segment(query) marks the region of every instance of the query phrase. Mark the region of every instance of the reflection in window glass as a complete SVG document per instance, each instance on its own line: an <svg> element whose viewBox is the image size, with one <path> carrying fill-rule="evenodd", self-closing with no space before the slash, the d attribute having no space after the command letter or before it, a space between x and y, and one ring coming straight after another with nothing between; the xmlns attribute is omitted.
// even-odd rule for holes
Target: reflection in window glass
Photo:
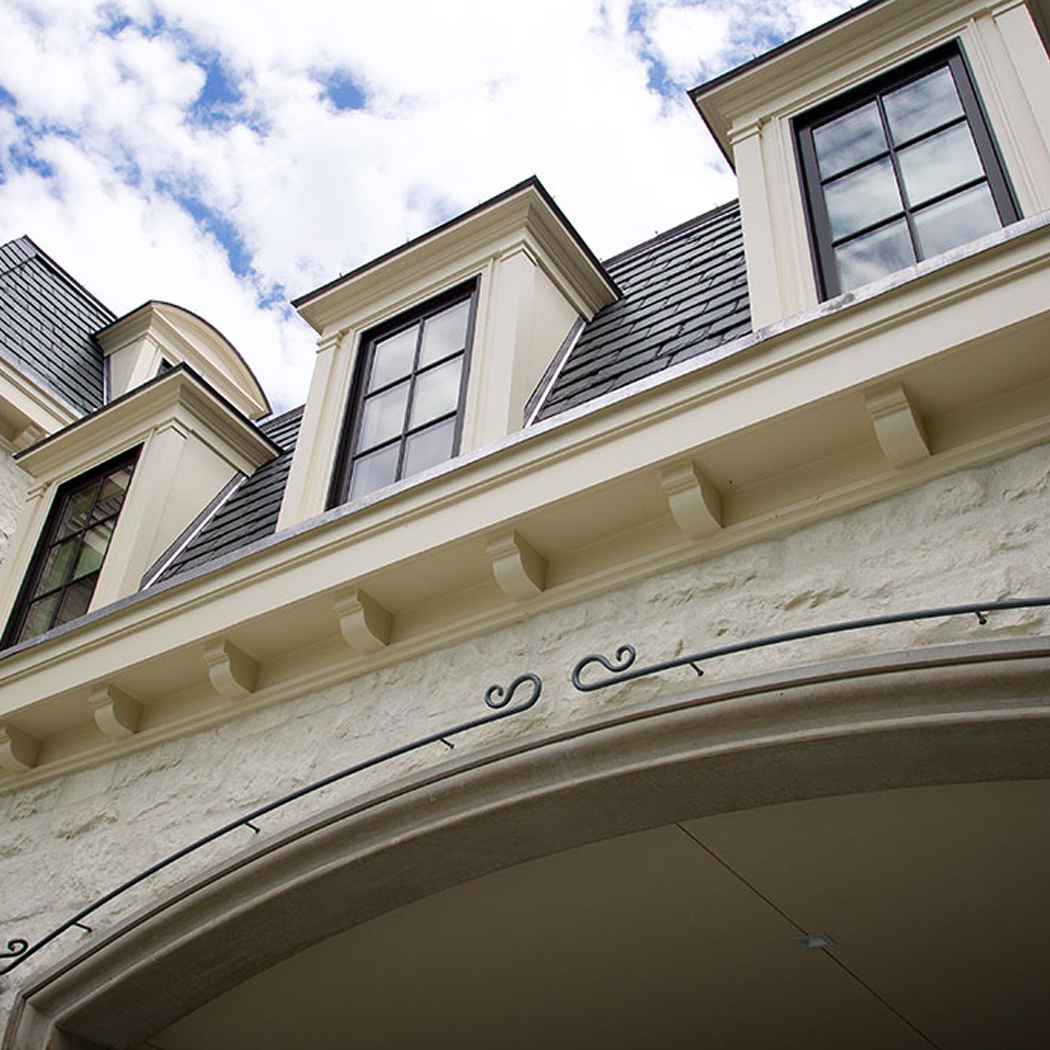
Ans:
<svg viewBox="0 0 1050 1050"><path fill-rule="evenodd" d="M410 476L421 472L446 460L451 456L456 421L450 419L411 436L406 440L405 475Z"/></svg>
<svg viewBox="0 0 1050 1050"><path fill-rule="evenodd" d="M373 352L372 373L369 384L369 390L375 390L407 376L412 370L415 352L416 332L411 329L376 343Z"/></svg>
<svg viewBox="0 0 1050 1050"><path fill-rule="evenodd" d="M55 619L55 625L66 623L75 618L83 615L87 612L97 581L97 574L90 576L84 577L70 584L65 590L58 613Z"/></svg>
<svg viewBox="0 0 1050 1050"><path fill-rule="evenodd" d="M40 635L87 612L97 583L130 482L138 450L115 463L101 467L60 489L27 578L4 635L5 646Z"/></svg>
<svg viewBox="0 0 1050 1050"><path fill-rule="evenodd" d="M398 456L398 446L390 446L375 453L359 457L355 462L350 494L350 499L361 496L391 483L397 478Z"/></svg>
<svg viewBox="0 0 1050 1050"><path fill-rule="evenodd" d="M924 257L930 257L976 239L999 228L1000 223L993 199L987 185L982 184L962 193L952 196L917 213L915 219L917 233Z"/></svg>
<svg viewBox="0 0 1050 1050"><path fill-rule="evenodd" d="M840 239L901 211L901 200L891 162L888 158L869 165L826 186L826 203L833 236Z"/></svg>
<svg viewBox="0 0 1050 1050"><path fill-rule="evenodd" d="M983 235L1019 217L960 52L954 44L906 66L898 75L889 75L823 105L795 122L811 225L824 294L830 296L859 287L913 263Z"/></svg>
<svg viewBox="0 0 1050 1050"><path fill-rule="evenodd" d="M886 140L876 104L873 102L813 130L813 139L821 176L827 179L886 150Z"/></svg>
<svg viewBox="0 0 1050 1050"><path fill-rule="evenodd" d="M362 449L371 448L400 434L403 428L410 389L410 384L406 382L398 386L371 397L365 403L361 424L360 445Z"/></svg>
<svg viewBox="0 0 1050 1050"><path fill-rule="evenodd" d="M843 291L848 291L868 283L888 273L894 272L915 262L915 257L905 221L899 221L891 225L872 232L849 242L836 250L836 255Z"/></svg>
<svg viewBox="0 0 1050 1050"><path fill-rule="evenodd" d="M884 96L884 106L892 138L896 145L912 139L963 115L963 109L949 68L944 67Z"/></svg>
<svg viewBox="0 0 1050 1050"><path fill-rule="evenodd" d="M422 346L420 354L420 365L425 366L441 360L450 354L461 352L465 347L470 308L470 301L464 301L424 321Z"/></svg>
<svg viewBox="0 0 1050 1050"><path fill-rule="evenodd" d="M417 382L411 416L411 427L420 426L434 419L454 412L458 402L462 365L462 355L421 374Z"/></svg>
<svg viewBox="0 0 1050 1050"><path fill-rule="evenodd" d="M959 186L983 177L983 168L967 124L958 124L899 152L899 162L909 203L916 206Z"/></svg>
<svg viewBox="0 0 1050 1050"><path fill-rule="evenodd" d="M474 302L473 289L469 289L421 310L415 316L399 322L395 335L380 335L364 344L361 367L368 382L360 385L354 403L346 463L333 489L333 501L356 498L441 463L455 454L466 381L466 367Z"/></svg>

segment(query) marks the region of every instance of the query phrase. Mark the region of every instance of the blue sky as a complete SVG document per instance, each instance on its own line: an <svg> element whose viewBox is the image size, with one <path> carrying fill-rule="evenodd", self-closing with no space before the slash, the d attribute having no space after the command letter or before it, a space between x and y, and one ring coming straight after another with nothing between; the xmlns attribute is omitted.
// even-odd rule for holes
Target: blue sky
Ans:
<svg viewBox="0 0 1050 1050"><path fill-rule="evenodd" d="M684 93L687 89L850 7L848 0L532 0L526 5L495 0L391 0L387 3L255 0L253 4L203 0L0 0L0 241L26 232L119 314L150 298L178 302L216 324L245 354L279 409L302 402L312 365L314 337L287 301L535 173L598 255L609 255L736 195L735 183Z"/></svg>

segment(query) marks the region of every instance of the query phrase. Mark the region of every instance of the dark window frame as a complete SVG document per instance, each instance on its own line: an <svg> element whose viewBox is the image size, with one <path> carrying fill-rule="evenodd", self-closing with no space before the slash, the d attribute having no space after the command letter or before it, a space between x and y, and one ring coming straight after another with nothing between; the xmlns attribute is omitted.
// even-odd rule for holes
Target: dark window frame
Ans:
<svg viewBox="0 0 1050 1050"><path fill-rule="evenodd" d="M363 333L358 342L358 352L346 407L327 504L329 508L349 502L354 460L357 455L366 398L388 388L367 391L376 344L418 325L421 333L417 339L413 369L409 374L412 384L405 412L405 425L398 436L375 448L391 445L396 441L400 443L396 481L403 480L406 438L443 420L455 418L451 457L458 454L463 429L465 400L470 372L478 299L479 280L474 277ZM461 302L469 302L469 308L457 404L454 413L433 419L414 429L407 426L411 412L417 376L454 358L456 354L449 355L420 370L417 366L424 321ZM399 379L387 385L391 389L404 379Z"/></svg>
<svg viewBox="0 0 1050 1050"><path fill-rule="evenodd" d="M71 578L83 548L85 537L92 527L111 522L115 531L127 499L142 446L137 446L63 483L57 490L0 642L0 648L6 648L45 634L56 626L55 620L62 607L63 598L75 581ZM77 537L77 546L64 573L62 584L41 594L36 593L45 566L48 553L57 540L57 532L71 495L84 489L93 482L97 485L83 526L64 538ZM128 467L132 473L116 513L92 522L102 489L98 484L105 477ZM51 616L49 627L20 639L32 604L47 594L60 594ZM93 572L95 583L88 601L89 607L112 544L111 536L97 568Z"/></svg>
<svg viewBox="0 0 1050 1050"><path fill-rule="evenodd" d="M834 253L836 241L832 234L813 139L813 129L876 101L888 145L884 151L834 173L826 182L840 179L885 157L890 157L904 209L837 239L841 245L905 218L917 261L922 258L913 214L986 181L1003 227L1018 220L1022 215L962 46L956 39L856 87L795 117L792 122L813 262L821 301L841 294L842 289ZM985 175L953 187L913 206L908 201L897 153L963 122L969 127ZM950 70L964 114L931 128L910 139L895 144L890 137L882 97L941 68Z"/></svg>

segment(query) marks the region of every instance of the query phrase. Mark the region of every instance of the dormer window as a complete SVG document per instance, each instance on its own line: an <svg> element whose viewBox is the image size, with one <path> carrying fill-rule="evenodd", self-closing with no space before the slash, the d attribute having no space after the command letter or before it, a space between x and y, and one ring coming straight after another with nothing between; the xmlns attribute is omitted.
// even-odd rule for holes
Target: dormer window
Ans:
<svg viewBox="0 0 1050 1050"><path fill-rule="evenodd" d="M364 337L360 353L331 501L333 505L351 500L446 461L457 453L460 436L476 295L473 281Z"/></svg>
<svg viewBox="0 0 1050 1050"><path fill-rule="evenodd" d="M825 299L973 240L1018 219L1018 212L977 96L958 48L951 45L810 111L795 121L815 254Z"/></svg>
<svg viewBox="0 0 1050 1050"><path fill-rule="evenodd" d="M279 531L429 469L463 453L479 450L521 428L530 397L571 329L619 297L618 289L537 180L529 179L421 236L294 301L294 305L320 336L311 386L278 520Z"/></svg>
<svg viewBox="0 0 1050 1050"><path fill-rule="evenodd" d="M42 634L87 612L124 502L138 455L137 449L68 483L60 489L33 559L32 566L10 619L3 643L5 647Z"/></svg>

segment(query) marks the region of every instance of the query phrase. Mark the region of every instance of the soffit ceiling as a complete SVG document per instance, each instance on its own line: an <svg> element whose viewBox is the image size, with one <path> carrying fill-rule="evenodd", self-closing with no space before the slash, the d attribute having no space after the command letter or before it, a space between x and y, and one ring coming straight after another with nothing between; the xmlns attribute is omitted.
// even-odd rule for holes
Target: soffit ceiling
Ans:
<svg viewBox="0 0 1050 1050"><path fill-rule="evenodd" d="M465 1048L556 1046L811 1046L965 1048L1037 1045L1050 1026L1050 1006L1041 986L1050 961L1045 932L1050 924L1050 781L920 788L791 803L664 826L528 862L418 901L318 944L218 998L149 1041L157 1050L275 1050L305 1044L316 1050L443 1045ZM802 933L830 933L835 945L809 951L793 942Z"/></svg>

